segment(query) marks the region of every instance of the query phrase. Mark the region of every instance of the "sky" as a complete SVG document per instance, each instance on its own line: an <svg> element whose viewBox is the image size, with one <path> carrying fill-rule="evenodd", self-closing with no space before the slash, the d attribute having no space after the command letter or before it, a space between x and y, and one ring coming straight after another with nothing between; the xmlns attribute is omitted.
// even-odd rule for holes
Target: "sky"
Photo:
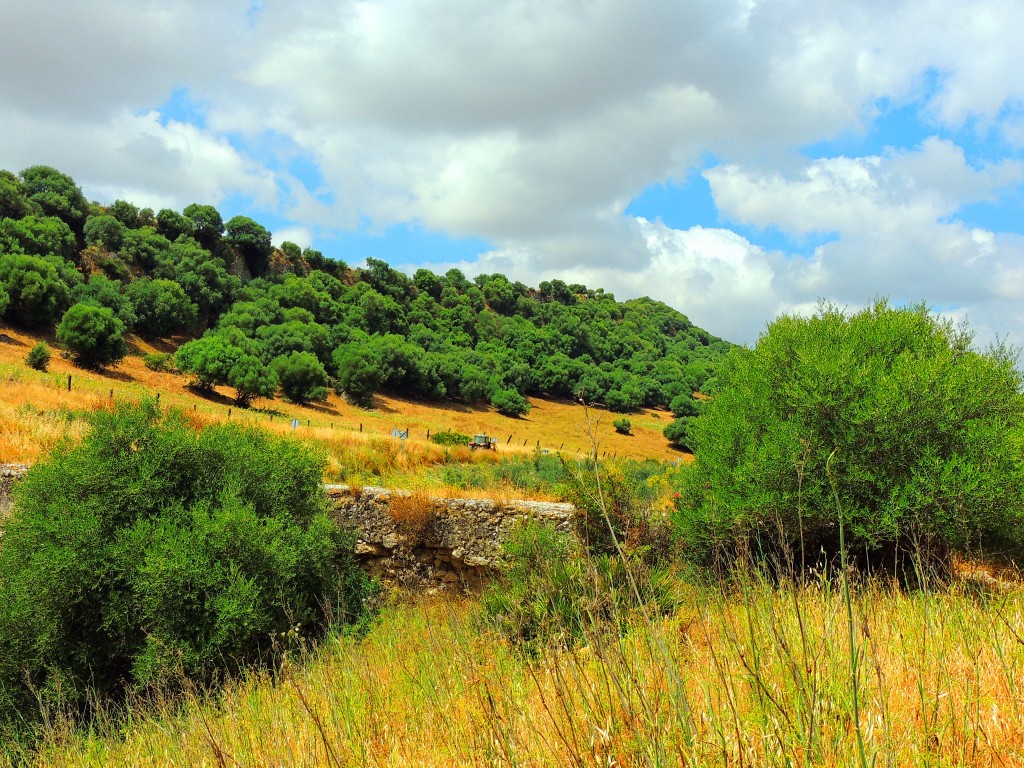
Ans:
<svg viewBox="0 0 1024 768"><path fill-rule="evenodd" d="M5 0L0 6L0 169L49 164L71 175L91 200L180 209L193 202L215 204L225 218L246 214L271 230L276 244L288 239L355 266L374 256L404 270L461 268L468 276L498 271L532 286L554 278L607 289L620 300L645 295L664 301L716 335L749 345L782 313L810 313L822 299L855 311L883 295L898 304L921 302L974 330L980 345L999 339L1024 346L1024 4L1019 0L543 0L301 0L89 0Z"/></svg>

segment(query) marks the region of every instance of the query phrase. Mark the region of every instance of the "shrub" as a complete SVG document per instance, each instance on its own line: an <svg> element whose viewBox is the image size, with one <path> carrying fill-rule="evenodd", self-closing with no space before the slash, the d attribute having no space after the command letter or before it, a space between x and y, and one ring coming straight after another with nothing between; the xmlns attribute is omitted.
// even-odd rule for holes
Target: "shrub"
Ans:
<svg viewBox="0 0 1024 768"><path fill-rule="evenodd" d="M172 355L168 353L151 353L143 356L143 362L147 369L157 372L172 372L175 370L174 365L174 359Z"/></svg>
<svg viewBox="0 0 1024 768"><path fill-rule="evenodd" d="M0 544L0 648L0 732L34 709L37 695L44 706L56 697L80 710L92 702L109 702L132 690L175 683L179 674L204 685L250 665L271 662L281 633L320 638L332 624L352 621L364 614L371 585L350 554L355 540L328 517L321 481L323 463L294 442L228 423L196 432L177 411L162 415L152 402L93 413L91 429L78 447L63 447L32 468L16 490L15 507Z"/></svg>
<svg viewBox="0 0 1024 768"><path fill-rule="evenodd" d="M328 376L324 367L312 352L294 351L287 355L283 355L273 360L272 367L278 378L283 394L293 402L301 404L311 401L322 401L328 398Z"/></svg>
<svg viewBox="0 0 1024 768"><path fill-rule="evenodd" d="M683 451L691 451L692 442L690 436L692 427L697 417L693 416L684 416L674 420L663 429L663 434L673 446Z"/></svg>
<svg viewBox="0 0 1024 768"><path fill-rule="evenodd" d="M28 366L39 371L46 371L51 358L51 351L49 346L44 342L37 342L30 350L26 357L25 361Z"/></svg>
<svg viewBox="0 0 1024 768"><path fill-rule="evenodd" d="M0 286L8 298L5 317L10 323L26 327L47 326L53 324L70 304L70 290L58 271L55 264L42 257L17 254L0 255Z"/></svg>
<svg viewBox="0 0 1024 768"><path fill-rule="evenodd" d="M140 278L130 283L124 293L131 303L136 319L135 329L142 335L151 338L162 338L184 330L196 323L198 310L196 304L191 301L177 282L167 279Z"/></svg>
<svg viewBox="0 0 1024 768"><path fill-rule="evenodd" d="M632 426L630 420L624 418L613 420L612 425L617 433L625 435L631 435L631 428Z"/></svg>
<svg viewBox="0 0 1024 768"><path fill-rule="evenodd" d="M446 430L435 433L430 436L430 441L439 445L452 446L466 446L470 440L469 436L450 430Z"/></svg>
<svg viewBox="0 0 1024 768"><path fill-rule="evenodd" d="M531 405L525 397L515 390L511 389L500 389L495 392L491 398L491 405L498 410L501 414L511 417L517 417L529 413L531 409Z"/></svg>
<svg viewBox="0 0 1024 768"><path fill-rule="evenodd" d="M772 323L753 350L735 349L716 371L716 394L688 432L697 459L687 477L676 520L688 553L705 562L747 551L838 555L841 524L849 553L875 559L910 550L943 567L949 554L976 548L1020 552L1023 492L1024 443L1019 426L1024 416L1022 377L1011 354L998 347L983 353L971 350L969 333L931 315L923 305L900 310L882 301L852 316L830 305L821 305L813 317L784 316Z"/></svg>
<svg viewBox="0 0 1024 768"><path fill-rule="evenodd" d="M545 644L570 646L588 640L594 632L601 632L610 627L620 631L626 626L631 615L638 609L660 613L670 610L678 603L678 582L661 566L650 567L635 558L588 554L574 536L537 521L524 521L511 530L504 545L505 566L499 579L488 586L482 595L481 604L483 618L509 640L535 652Z"/></svg>
<svg viewBox="0 0 1024 768"><path fill-rule="evenodd" d="M64 315L56 331L57 340L70 352L75 363L85 368L95 368L117 363L127 354L127 347L123 339L124 324L116 318L112 310L89 303L79 303L72 306Z"/></svg>

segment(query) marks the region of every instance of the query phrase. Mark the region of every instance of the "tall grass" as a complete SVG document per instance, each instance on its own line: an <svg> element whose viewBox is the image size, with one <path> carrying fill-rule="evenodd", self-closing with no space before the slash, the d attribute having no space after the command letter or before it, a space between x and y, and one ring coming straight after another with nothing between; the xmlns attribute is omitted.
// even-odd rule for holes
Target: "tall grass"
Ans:
<svg viewBox="0 0 1024 768"><path fill-rule="evenodd" d="M1024 760L1024 715L1020 697L1024 674L1024 616L1021 590L978 592L965 582L941 593L908 592L876 582L854 587L848 605L841 587L827 579L778 587L748 572L727 582L683 588L676 612L649 621L633 616L621 634L598 622L587 625L582 646L543 646L531 656L484 628L471 603L442 601L390 608L364 638L339 638L288 667L276 681L260 673L231 687L216 703L194 696L180 709L168 703L154 711L130 710L123 725L101 723L85 736L52 729L36 761L41 765L527 765L858 765L858 731L868 765L1015 765ZM853 616L856 686L852 685L848 626Z"/></svg>

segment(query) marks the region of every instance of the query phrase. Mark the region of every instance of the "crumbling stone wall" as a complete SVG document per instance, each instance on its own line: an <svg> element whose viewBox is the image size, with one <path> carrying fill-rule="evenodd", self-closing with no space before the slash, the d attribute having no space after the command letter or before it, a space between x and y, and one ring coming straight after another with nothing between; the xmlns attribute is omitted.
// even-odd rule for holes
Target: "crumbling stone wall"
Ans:
<svg viewBox="0 0 1024 768"><path fill-rule="evenodd" d="M502 545L512 527L527 518L544 521L561 530L570 529L573 505L547 502L436 498L420 497L418 503L430 506L422 524L409 526L391 512L395 498L410 498L408 492L375 487L356 488L329 484L326 489L333 502L339 523L357 530L358 540L355 551L370 573L385 580L415 587L435 586L478 587L501 568Z"/></svg>
<svg viewBox="0 0 1024 768"><path fill-rule="evenodd" d="M336 518L341 525L354 529L358 535L355 553L369 573L386 581L416 588L477 588L500 569L503 543L512 527L526 519L540 520L562 530L569 530L574 509L572 505L546 502L414 497L407 492L382 488L327 485L325 489L334 506ZM22 465L0 465L0 517L9 509L11 485L29 469ZM392 510L408 508L411 500L421 513L413 525Z"/></svg>

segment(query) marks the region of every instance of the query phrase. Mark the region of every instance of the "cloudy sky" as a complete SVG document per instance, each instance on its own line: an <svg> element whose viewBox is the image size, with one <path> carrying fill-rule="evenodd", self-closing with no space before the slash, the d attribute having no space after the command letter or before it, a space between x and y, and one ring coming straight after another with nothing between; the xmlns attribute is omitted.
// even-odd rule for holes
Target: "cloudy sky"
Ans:
<svg viewBox="0 0 1024 768"><path fill-rule="evenodd" d="M620 300L645 294L669 303L715 334L750 344L780 312L806 311L822 298L855 308L883 294L898 302L924 301L950 316L967 319L983 341L1002 336L1024 345L1024 3L1016 0L531 0L496 3L477 0L90 0L5 0L0 6L0 169L50 164L72 175L90 198L106 204L119 197L156 208L211 202L225 215L247 214L273 230L275 242L291 240L357 266L369 255L406 269L460 267L469 275L500 271L531 285L555 277L613 291Z"/></svg>

